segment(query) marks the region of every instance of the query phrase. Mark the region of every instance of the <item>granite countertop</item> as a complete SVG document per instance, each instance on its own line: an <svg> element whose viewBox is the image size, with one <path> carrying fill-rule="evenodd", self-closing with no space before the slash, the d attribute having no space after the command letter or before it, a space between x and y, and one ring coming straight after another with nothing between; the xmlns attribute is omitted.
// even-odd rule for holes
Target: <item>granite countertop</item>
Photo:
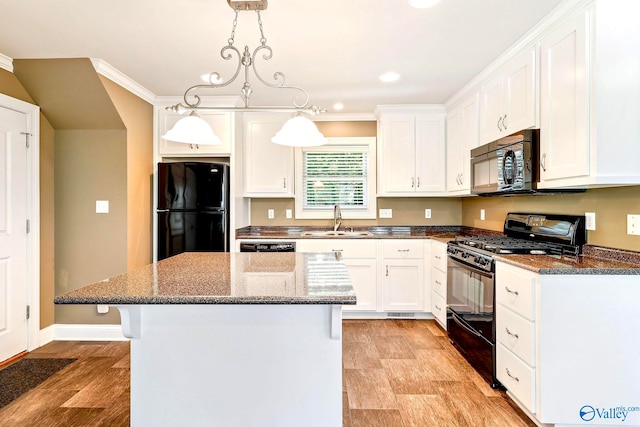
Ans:
<svg viewBox="0 0 640 427"><path fill-rule="evenodd" d="M497 260L541 274L548 275L554 274L559 275L640 275L640 253L629 251L586 245L583 248L583 254L579 256L565 255L566 256L546 255L494 255Z"/></svg>
<svg viewBox="0 0 640 427"><path fill-rule="evenodd" d="M132 271L55 297L55 304L95 304L116 305L139 304L327 304L350 305L356 304L356 296L343 261L333 253L233 253L211 252L187 252L137 269Z"/></svg>
<svg viewBox="0 0 640 427"><path fill-rule="evenodd" d="M586 245L583 248L584 253L578 256L516 255L494 255L501 261L542 274L559 274L640 275L640 252L629 251ZM287 239L291 240L296 239L336 238L341 239L431 239L440 241L445 243L457 236L502 235L501 232L465 226L390 226L354 227L354 231L367 231L371 234L367 236L356 235L334 236L302 235L310 231L329 231L318 227L288 227L250 226L236 230L236 239Z"/></svg>
<svg viewBox="0 0 640 427"><path fill-rule="evenodd" d="M473 235L502 234L498 232L471 227L461 226L401 226L341 227L341 231L349 230L346 234L338 236L321 235L322 232L331 232L329 228L313 227L261 226L247 226L236 230L236 239L251 239L255 240L262 239L325 239L329 238L348 239L412 239L441 238L447 241L453 239L457 235ZM359 232L368 232L368 235L357 234ZM307 233L319 233L311 236Z"/></svg>

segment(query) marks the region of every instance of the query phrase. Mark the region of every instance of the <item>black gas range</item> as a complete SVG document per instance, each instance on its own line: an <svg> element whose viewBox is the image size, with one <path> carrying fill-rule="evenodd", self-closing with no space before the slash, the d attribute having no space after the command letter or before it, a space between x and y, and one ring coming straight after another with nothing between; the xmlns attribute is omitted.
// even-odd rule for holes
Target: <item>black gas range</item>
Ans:
<svg viewBox="0 0 640 427"><path fill-rule="evenodd" d="M501 386L495 375L495 346L496 338L494 309L495 305L495 255L523 254L540 255L579 255L582 250L582 245L586 243L585 216L545 214L509 213L505 219L503 235L459 236L448 244L447 303L447 329L449 338L460 352L493 387L500 388Z"/></svg>
<svg viewBox="0 0 640 427"><path fill-rule="evenodd" d="M579 255L582 250L582 245L586 243L585 217L568 215L515 213L509 213L506 217L503 230L505 235L457 236L448 246L448 253L450 257L488 271L493 271L493 254L572 255Z"/></svg>

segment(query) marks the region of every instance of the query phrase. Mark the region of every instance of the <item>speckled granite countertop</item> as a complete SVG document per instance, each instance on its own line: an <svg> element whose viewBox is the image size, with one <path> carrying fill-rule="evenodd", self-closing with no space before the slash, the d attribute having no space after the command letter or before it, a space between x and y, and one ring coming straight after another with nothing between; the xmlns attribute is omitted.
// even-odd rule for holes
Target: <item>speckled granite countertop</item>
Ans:
<svg viewBox="0 0 640 427"><path fill-rule="evenodd" d="M116 305L139 304L331 304L352 305L356 303L356 295L343 262L332 253L241 253L193 252L182 254L145 266L124 274L54 297L55 304L95 304Z"/></svg>
<svg viewBox="0 0 640 427"><path fill-rule="evenodd" d="M629 251L585 245L584 254L578 257L569 256L521 255L495 255L496 259L542 274L640 275L640 252ZM354 231L367 231L371 234L367 236L352 235L335 237L329 236L310 236L302 234L311 231L328 231L317 227L284 227L250 226L236 230L236 239L287 239L291 240L298 239L336 238L343 239L434 239L445 243L459 235L471 236L478 235L499 235L503 233L479 228L461 226L394 226L354 227Z"/></svg>
<svg viewBox="0 0 640 427"><path fill-rule="evenodd" d="M586 245L583 248L583 254L579 256L524 255L494 255L497 260L541 274L549 275L553 274L562 275L640 275L640 253L609 248Z"/></svg>
<svg viewBox="0 0 640 427"><path fill-rule="evenodd" d="M355 239L420 239L442 237L450 239L458 235L473 235L502 234L498 232L471 227L461 226L383 226L361 227L342 227L341 231L346 229L356 232L368 232L370 235L348 234L339 236L321 235L309 235L304 233L311 233L330 232L329 228L311 227L261 226L248 226L236 230L236 239L320 239L324 238Z"/></svg>

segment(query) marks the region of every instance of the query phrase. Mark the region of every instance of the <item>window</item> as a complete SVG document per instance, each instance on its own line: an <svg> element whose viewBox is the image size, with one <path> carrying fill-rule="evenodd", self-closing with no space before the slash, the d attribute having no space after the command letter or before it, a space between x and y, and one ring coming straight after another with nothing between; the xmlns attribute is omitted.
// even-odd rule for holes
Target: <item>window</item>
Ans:
<svg viewBox="0 0 640 427"><path fill-rule="evenodd" d="M296 218L332 218L334 205L339 204L344 218L375 218L376 209L375 188L375 138L329 138L326 146L298 148L296 152L296 186L298 190L296 196Z"/></svg>

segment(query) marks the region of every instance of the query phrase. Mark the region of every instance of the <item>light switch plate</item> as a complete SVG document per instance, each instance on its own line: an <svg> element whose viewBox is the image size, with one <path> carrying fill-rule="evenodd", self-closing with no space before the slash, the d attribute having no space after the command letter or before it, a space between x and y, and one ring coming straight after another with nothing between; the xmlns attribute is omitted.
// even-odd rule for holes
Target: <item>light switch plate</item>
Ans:
<svg viewBox="0 0 640 427"><path fill-rule="evenodd" d="M273 219L275 218L275 214L274 209L268 209L268 219Z"/></svg>
<svg viewBox="0 0 640 427"><path fill-rule="evenodd" d="M640 235L640 215L634 214L630 214L628 215L627 216L627 234L630 235Z"/></svg>
<svg viewBox="0 0 640 427"><path fill-rule="evenodd" d="M433 216L432 215L431 209L425 209L425 219L429 219Z"/></svg>
<svg viewBox="0 0 640 427"><path fill-rule="evenodd" d="M392 209L380 209L379 212L379 218L392 218Z"/></svg>
<svg viewBox="0 0 640 427"><path fill-rule="evenodd" d="M590 231L596 230L596 214L593 212L585 212L585 216L586 222L585 226L586 230L592 230Z"/></svg>
<svg viewBox="0 0 640 427"><path fill-rule="evenodd" d="M480 212L480 220L484 221L486 217L485 213L485 209L481 209Z"/></svg>
<svg viewBox="0 0 640 427"><path fill-rule="evenodd" d="M292 209L286 209L286 219L292 219Z"/></svg>
<svg viewBox="0 0 640 427"><path fill-rule="evenodd" d="M96 200L96 213L109 213L109 201L107 200Z"/></svg>

